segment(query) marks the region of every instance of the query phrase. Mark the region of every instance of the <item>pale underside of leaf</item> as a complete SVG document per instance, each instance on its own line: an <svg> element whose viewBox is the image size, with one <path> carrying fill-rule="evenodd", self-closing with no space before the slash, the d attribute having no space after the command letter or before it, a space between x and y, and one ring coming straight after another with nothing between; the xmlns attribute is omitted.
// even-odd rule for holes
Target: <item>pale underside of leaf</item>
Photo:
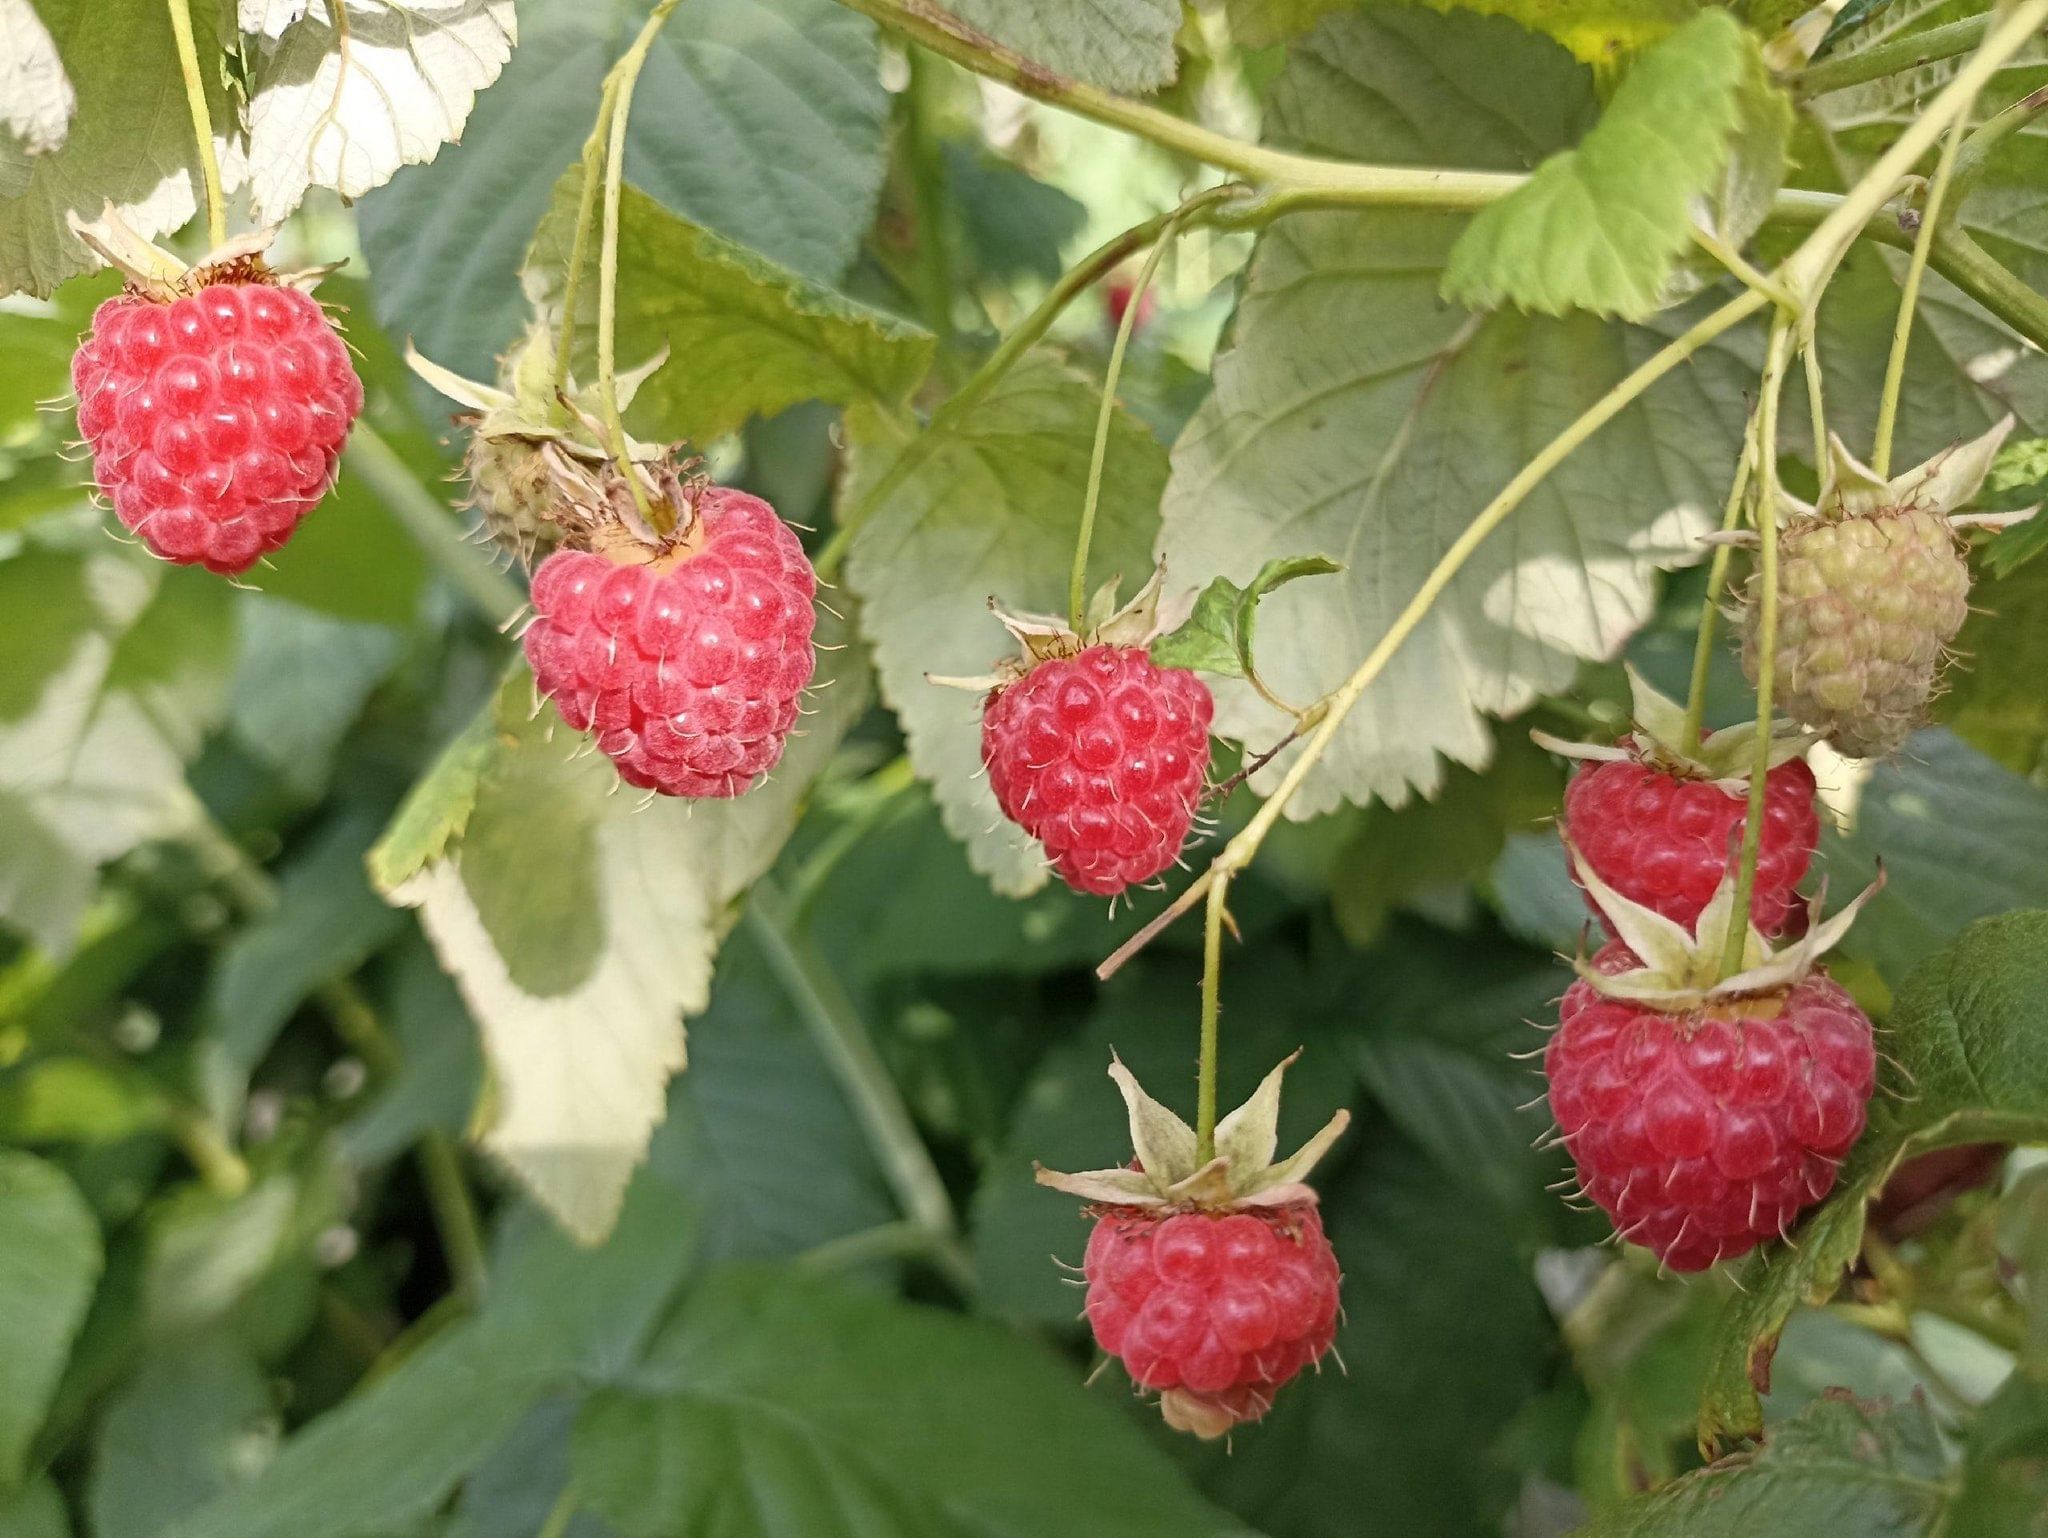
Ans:
<svg viewBox="0 0 2048 1538"><path fill-rule="evenodd" d="M306 13L311 0L237 0L237 25L241 33L274 39Z"/></svg>
<svg viewBox="0 0 2048 1538"><path fill-rule="evenodd" d="M1045 884L1043 853L1000 814L981 767L979 699L931 684L929 676L980 676L1014 647L987 607L990 597L1021 611L1059 608L1080 512L1099 401L1098 387L1046 356L1028 357L970 411L940 418L907 447L876 414L863 411L848 416L855 468L840 505L854 508L880 484L885 492L850 551L845 580L863 601L862 624L875 649L880 688L903 726L913 767L933 785L947 829L967 845L969 861L1007 895L1023 896ZM1147 429L1120 411L1114 421L1093 545L1095 578L1119 573L1132 582L1152 566L1145 549L1164 478L1163 453ZM916 455L911 468L897 472L898 455Z"/></svg>
<svg viewBox="0 0 2048 1538"><path fill-rule="evenodd" d="M63 147L76 106L76 96L52 37L28 0L0 0L0 124L29 156L47 154Z"/></svg>
<svg viewBox="0 0 2048 1538"><path fill-rule="evenodd" d="M1670 312L1646 327L1607 326L1587 317L1472 316L1436 303L1435 284L1459 225L1442 215L1317 215L1284 221L1263 239L1245 288L1232 348L1217 360L1214 392L1177 443L1160 547L1176 587L1221 575L1248 582L1266 559L1315 549L1341 563L1344 574L1293 588L1262 622L1260 672L1280 698L1313 701L1335 688L1381 637L1444 550L1528 458L1689 322L1690 311ZM1705 350L1575 452L1479 551L1364 696L1287 809L1295 817L1437 785L1443 757L1478 767L1492 754L1486 715L1510 714L1571 681L1582 659L1611 657L1649 613L1656 570L1698 560L1697 538L1724 497L1754 371L1744 339ZM1503 21L1393 9L1333 20L1302 45L1274 93L1273 121L1282 138L1316 151L1381 159L1527 164L1573 134L1591 103L1590 78L1553 46ZM1217 731L1263 750L1293 724L1242 684L1217 687ZM1484 125L1454 128L1451 103L1469 96L1495 103ZM1402 65L1419 52L1435 60L1435 74L1419 80ZM1268 791L1292 760L1285 754L1253 782Z"/></svg>
<svg viewBox="0 0 2048 1538"><path fill-rule="evenodd" d="M387 181L402 165L431 160L443 144L458 139L478 93L494 81L510 55L517 34L512 0L421 0L409 6L378 0L348 0L345 32L338 26L332 0L311 0L302 17L261 44L255 65L246 171L252 216L261 224L276 223L295 208L312 186L328 187L352 199Z"/></svg>
<svg viewBox="0 0 2048 1538"><path fill-rule="evenodd" d="M531 809L569 842L559 883L534 891L531 866L497 851L487 863L465 858L463 843L397 888L391 899L415 907L443 965L455 978L481 1031L492 1080L481 1140L564 1226L585 1242L601 1241L615 1221L629 1181L665 1111L667 1079L685 1063L683 1018L707 1006L713 960L732 905L772 862L795 822L800 799L870 695L864 658L855 648L825 652L797 736L768 780L731 802L647 798L620 785L609 763L546 712L552 727L527 728L505 752L538 756L540 772L521 781L551 804ZM831 646L841 638L835 622L820 626L820 641ZM562 954L538 957L528 949L552 946ZM499 807L501 828L519 810Z"/></svg>

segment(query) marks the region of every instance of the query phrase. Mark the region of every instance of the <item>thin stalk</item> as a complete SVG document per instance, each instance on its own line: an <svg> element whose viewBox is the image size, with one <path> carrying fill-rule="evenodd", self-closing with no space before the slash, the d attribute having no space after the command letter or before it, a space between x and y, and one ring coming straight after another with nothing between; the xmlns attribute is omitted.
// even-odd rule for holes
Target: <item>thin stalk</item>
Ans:
<svg viewBox="0 0 2048 1538"><path fill-rule="evenodd" d="M1809 66L1793 76L1789 83L1796 97L1809 98L1889 76L1969 52L1980 44L1989 29L1992 18L1988 14L1974 16L1882 43L1857 53L1837 56Z"/></svg>
<svg viewBox="0 0 2048 1538"><path fill-rule="evenodd" d="M1116 332L1106 372L1068 590L1069 627L1078 633L1083 631L1087 598L1087 570L1120 375L1143 301L1162 259L1188 214L1214 198L1214 190L1183 203L1171 216L1144 261Z"/></svg>
<svg viewBox="0 0 2048 1538"><path fill-rule="evenodd" d="M1418 626L1470 557L1564 459L1659 380L1711 342L1767 305L1766 296L1747 288L1648 359L1559 434L1511 479L1443 554L1408 603L1357 669L1327 699L1327 710L1274 791L1208 867L1154 922L1096 969L1098 977L1107 979L1175 918L1189 910L1208 893L1219 876L1229 877L1248 865L1361 696Z"/></svg>
<svg viewBox="0 0 2048 1538"><path fill-rule="evenodd" d="M1816 320L1817 303L1799 315L1798 349L1803 365L1813 447L1813 463L1817 474L1824 477L1829 463L1828 431L1826 418L1824 378L1818 351Z"/></svg>
<svg viewBox="0 0 2048 1538"><path fill-rule="evenodd" d="M605 90L613 97L604 175L602 230L599 257L598 386L601 405L614 459L642 519L660 535L673 530L673 515L664 501L658 510L633 462L618 400L615 358L619 228L627 129L636 82L656 36L680 0L658 0L634 42L608 75Z"/></svg>
<svg viewBox="0 0 2048 1538"><path fill-rule="evenodd" d="M597 200L615 97L608 84L601 95L597 121L582 150L578 208L563 294L563 310L556 347L554 382L556 396L566 391L571 369L580 286L588 260L588 249L594 226Z"/></svg>
<svg viewBox="0 0 2048 1538"><path fill-rule="evenodd" d="M564 1489L549 1511L537 1533L535 1538L563 1538L579 1509L579 1498L574 1488L570 1486Z"/></svg>
<svg viewBox="0 0 2048 1538"><path fill-rule="evenodd" d="M1968 134L1957 157L1950 194L1960 205L1985 169L1992 153L2009 137L2048 110L2048 86L2042 86L1990 117Z"/></svg>
<svg viewBox="0 0 2048 1538"><path fill-rule="evenodd" d="M929 1235L934 1257L964 1291L975 1286L973 1267L958 1243L958 1223L951 1199L894 1080L856 1007L833 975L788 925L781 895L772 878L762 878L750 892L743 917L749 932L786 990L854 1108L884 1174L906 1215Z"/></svg>
<svg viewBox="0 0 2048 1538"><path fill-rule="evenodd" d="M1202 977L1197 1112L1197 1164L1205 1164L1215 1157L1215 1129L1217 1118L1217 1088L1220 1024L1220 983L1222 932L1227 915L1228 875L1213 881L1208 893L1204 941L1204 968Z"/></svg>
<svg viewBox="0 0 2048 1538"><path fill-rule="evenodd" d="M941 80L930 57L912 50L908 56L910 79L903 96L912 195L914 205L922 308L939 341L940 356L948 357L956 328L953 319L953 264L951 236L947 220L946 173L940 142L932 122L932 111Z"/></svg>
<svg viewBox="0 0 2048 1538"><path fill-rule="evenodd" d="M1686 754L1696 752L1702 741L1706 692L1711 671L1718 616L1717 598L1725 582L1732 559L1732 547L1725 543L1716 546L1710 563L1691 672L1681 748ZM1747 432L1720 526L1724 534L1738 528L1751 474L1753 440Z"/></svg>
<svg viewBox="0 0 2048 1538"><path fill-rule="evenodd" d="M497 566L485 549L464 537L441 500L428 491L390 445L366 422L357 420L343 455L349 471L360 477L380 503L395 518L420 549L482 617L494 625L503 625L524 606L527 597L519 584Z"/></svg>
<svg viewBox="0 0 2048 1538"><path fill-rule="evenodd" d="M1789 294L1751 263L1736 249L1718 235L1695 223L1691 232L1694 242L1746 286L1764 293L1775 304L1795 311L1798 307Z"/></svg>
<svg viewBox="0 0 2048 1538"><path fill-rule="evenodd" d="M195 135L210 246L219 247L226 242L227 232L222 184L205 85L198 56L188 0L167 0L175 47Z"/></svg>
<svg viewBox="0 0 2048 1538"><path fill-rule="evenodd" d="M1927 187L1921 210L1921 222L1905 275L1880 399L1870 467L1882 478L1889 474L1899 404L1919 293L1943 216L1945 195L1969 126L1968 108L1951 123L1934 174Z"/></svg>
<svg viewBox="0 0 2048 1538"><path fill-rule="evenodd" d="M802 1252L794 1262L800 1267L823 1272L836 1272L854 1269L881 1261L927 1256L932 1252L932 1235L923 1225L912 1219L901 1219L836 1237Z"/></svg>
<svg viewBox="0 0 2048 1538"><path fill-rule="evenodd" d="M1756 518L1760 540L1757 580L1759 590L1756 681L1758 749L1751 772L1734 903L1722 951L1722 976L1739 972L1748 931L1770 763L1763 746L1769 739L1774 710L1775 654L1778 614L1778 534L1779 496L1776 465L1779 402L1794 340L1792 326L1781 316L1771 331L1760 390L1756 454L1759 489Z"/></svg>
<svg viewBox="0 0 2048 1538"><path fill-rule="evenodd" d="M970 378L934 414L928 428L910 441L885 473L854 505L841 512L839 525L813 563L820 581L832 581L864 522L921 466L936 440L936 429L964 414L988 394L1023 356L1047 335L1073 301L1132 254L1158 243L1167 227L1180 220L1184 229L1212 222L1229 199L1248 197L1249 189L1233 185L1190 214L1185 204L1124 230L1088 254L1057 281L1035 308L1004 337Z"/></svg>
<svg viewBox="0 0 2048 1538"><path fill-rule="evenodd" d="M180 1148L209 1189L227 1197L238 1196L248 1189L252 1178L249 1166L206 1115L193 1107L177 1106L171 1112L171 1129Z"/></svg>

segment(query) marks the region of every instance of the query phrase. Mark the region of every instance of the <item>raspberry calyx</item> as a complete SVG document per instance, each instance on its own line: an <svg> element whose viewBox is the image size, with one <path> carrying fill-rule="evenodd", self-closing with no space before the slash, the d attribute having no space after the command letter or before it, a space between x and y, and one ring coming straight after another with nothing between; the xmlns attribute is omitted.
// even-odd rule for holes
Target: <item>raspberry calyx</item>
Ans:
<svg viewBox="0 0 2048 1538"><path fill-rule="evenodd" d="M1296 1153L1274 1163L1281 1082L1292 1056L1270 1072L1250 1099L1216 1125L1214 1157L1201 1159L1195 1131L1144 1091L1120 1060L1109 1069L1126 1103L1136 1157L1131 1167L1065 1174L1036 1167L1038 1183L1084 1198L1095 1221L1084 1260L1085 1314L1100 1349L1122 1362L1140 1392L1159 1392L1162 1414L1170 1425L1209 1440L1265 1415L1280 1387L1331 1351L1339 1318L1340 1270L1306 1176L1349 1123L1343 1109Z"/></svg>

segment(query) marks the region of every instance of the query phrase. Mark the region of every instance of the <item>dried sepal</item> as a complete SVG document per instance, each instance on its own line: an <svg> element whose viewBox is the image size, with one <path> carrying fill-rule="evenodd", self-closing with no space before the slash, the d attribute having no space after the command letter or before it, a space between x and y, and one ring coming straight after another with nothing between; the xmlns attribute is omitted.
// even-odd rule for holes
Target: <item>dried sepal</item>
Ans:
<svg viewBox="0 0 2048 1538"><path fill-rule="evenodd" d="M129 290L165 303L194 293L214 282L259 282L309 291L340 264L333 263L291 272L277 272L264 259L277 233L276 227L238 233L189 264L137 232L120 215L115 205L108 201L96 219L85 220L75 210L66 215L71 232L107 265L121 272Z"/></svg>
<svg viewBox="0 0 2048 1538"><path fill-rule="evenodd" d="M1837 436L1831 434L1828 473L1813 512L1824 518L1862 517L1902 509L1918 509L1946 515L1965 505L1982 487L2000 447L2016 423L2011 413L1977 438L1951 444L1922 463L1886 480L1854 456Z"/></svg>

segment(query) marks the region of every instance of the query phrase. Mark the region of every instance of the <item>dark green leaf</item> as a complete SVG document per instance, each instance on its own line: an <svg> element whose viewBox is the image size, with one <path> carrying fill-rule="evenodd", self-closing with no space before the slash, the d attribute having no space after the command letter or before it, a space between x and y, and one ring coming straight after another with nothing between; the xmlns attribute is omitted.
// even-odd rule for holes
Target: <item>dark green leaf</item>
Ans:
<svg viewBox="0 0 2048 1538"><path fill-rule="evenodd" d="M257 1475L273 1455L280 1428L268 1381L242 1344L228 1336L207 1336L174 1346L146 1360L111 1403L98 1427L88 1503L96 1538L151 1538L182 1516Z"/></svg>
<svg viewBox="0 0 2048 1538"><path fill-rule="evenodd" d="M808 1538L827 1533L887 1533L892 1538L1039 1538L1054 1532L1074 1538L1182 1538L1243 1532L1197 1499L1110 1406L1082 1390L1078 1368L1049 1358L1005 1330L790 1273L725 1268L687 1292L631 1386L595 1394L578 1423L573 1446L574 1482L594 1509L628 1538L719 1532L737 1538Z"/></svg>
<svg viewBox="0 0 2048 1538"><path fill-rule="evenodd" d="M0 1151L0 1362L7 1364L0 1376L0 1490L18 1484L26 1471L30 1444L42 1422L102 1268L102 1247L97 1221L71 1182L55 1167L19 1152Z"/></svg>
<svg viewBox="0 0 2048 1538"><path fill-rule="evenodd" d="M16 1491L0 1493L0 1538L71 1538L72 1530L62 1497L57 1488L47 1477L38 1477Z"/></svg>
<svg viewBox="0 0 2048 1538"><path fill-rule="evenodd" d="M387 627L353 622L258 595L250 595L237 606L239 658L229 698L229 727L247 751L274 768L291 788L310 799L326 786L335 753L373 688L385 677L400 656L401 636Z"/></svg>
<svg viewBox="0 0 2048 1538"><path fill-rule="evenodd" d="M945 7L964 21L1049 69L1115 90L1148 92L1173 80L1177 66L1175 36L1182 16L1174 0L946 0Z"/></svg>

